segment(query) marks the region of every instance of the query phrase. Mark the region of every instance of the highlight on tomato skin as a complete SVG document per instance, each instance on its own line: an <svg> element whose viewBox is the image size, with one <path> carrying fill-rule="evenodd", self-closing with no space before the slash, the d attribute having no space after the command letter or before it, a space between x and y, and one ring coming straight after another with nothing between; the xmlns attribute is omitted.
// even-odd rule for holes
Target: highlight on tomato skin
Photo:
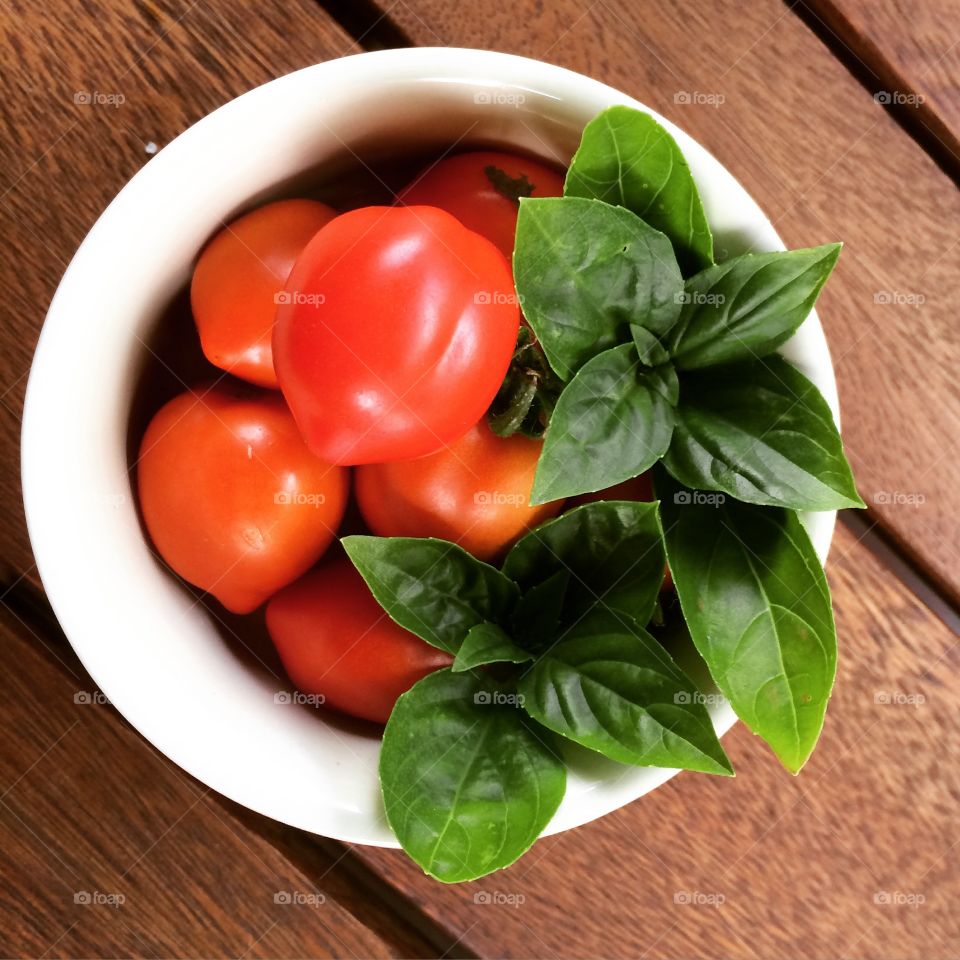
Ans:
<svg viewBox="0 0 960 960"><path fill-rule="evenodd" d="M454 658L399 626L386 615L351 562L346 557L339 557L310 572L275 595L266 606L267 629L290 678L300 692L322 697L324 705L355 717L385 724L399 696L428 674L451 664Z"/></svg>
<svg viewBox="0 0 960 960"><path fill-rule="evenodd" d="M348 497L349 473L314 457L305 446L280 395L233 382L185 392L167 403L152 419L143 437L136 470L140 505L150 538L163 560L183 579L212 595L233 613L249 613L316 563L334 540Z"/></svg>
<svg viewBox="0 0 960 960"><path fill-rule="evenodd" d="M246 213L226 226L210 240L201 253L194 271L190 292L192 309L205 356L214 365L255 385L278 389L272 356L272 331L279 298L296 258L311 238L338 213L325 203L304 199L289 199L266 204Z"/></svg>
<svg viewBox="0 0 960 960"><path fill-rule="evenodd" d="M525 532L561 512L563 500L530 506L529 497L542 443L518 434L505 438L494 435L484 417L461 437L438 452L422 458L361 466L355 469L355 494L361 513L373 533L382 536L436 537L457 543L479 559L492 560L501 557Z"/></svg>
<svg viewBox="0 0 960 960"><path fill-rule="evenodd" d="M404 205L423 205L439 207L456 217L463 225L485 237L496 245L508 260L512 258L515 238L519 198L523 196L556 197L563 196L564 173L545 162L518 155L496 151L474 151L444 158L424 171L397 196L397 203Z"/></svg>
<svg viewBox="0 0 960 960"><path fill-rule="evenodd" d="M310 450L327 461L349 466L429 455L463 434L484 414L498 391L511 360L519 327L519 310L509 265L497 247L440 209L425 207L366 207L337 216L312 239L298 258L286 285L287 301L279 307L273 337L274 362L282 391Z"/></svg>

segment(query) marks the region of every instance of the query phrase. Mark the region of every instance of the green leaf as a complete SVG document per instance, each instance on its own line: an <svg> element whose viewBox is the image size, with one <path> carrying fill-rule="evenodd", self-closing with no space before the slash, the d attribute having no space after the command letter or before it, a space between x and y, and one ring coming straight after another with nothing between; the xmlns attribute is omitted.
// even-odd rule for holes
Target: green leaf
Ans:
<svg viewBox="0 0 960 960"><path fill-rule="evenodd" d="M530 847L556 812L565 791L567 769L554 750L551 733L537 726L484 676L443 670L429 675L400 697L385 729L380 757L380 778L387 819L402 847L425 871L445 883L472 880L511 864Z"/></svg>
<svg viewBox="0 0 960 960"><path fill-rule="evenodd" d="M668 448L674 427L674 408L670 398L676 396L676 373L670 365L646 369L640 362L633 342L610 349L589 361L562 392L547 429L531 493L531 503L536 504L603 489L640 474L658 460Z"/></svg>
<svg viewBox="0 0 960 960"><path fill-rule="evenodd" d="M689 369L760 357L770 353L791 337L810 312L840 253L841 244L831 244L808 249L744 255L706 269L686 281L680 319L665 339L678 368Z"/></svg>
<svg viewBox="0 0 960 960"><path fill-rule="evenodd" d="M454 672L462 672L478 666L499 662L522 663L532 659L532 654L518 647L504 630L496 624L486 621L471 628L457 653L451 668Z"/></svg>
<svg viewBox="0 0 960 960"><path fill-rule="evenodd" d="M518 218L514 262L515 283L526 316L556 373L566 381L591 358L613 346L630 341L630 324L639 325L658 335L669 330L681 312L683 281L669 240L627 210L590 200L566 198L522 199Z"/></svg>
<svg viewBox="0 0 960 960"><path fill-rule="evenodd" d="M561 618L566 595L570 580L570 571L564 567L553 572L540 582L535 582L524 591L513 613L512 620L512 630L519 643L527 649L535 649L552 640Z"/></svg>
<svg viewBox="0 0 960 960"><path fill-rule="evenodd" d="M580 146L572 160L565 183L565 196L589 197L626 207L671 239L685 276L713 262L713 241L698 191L684 156L670 134L649 115L626 106L613 106L603 111L585 127Z"/></svg>
<svg viewBox="0 0 960 960"><path fill-rule="evenodd" d="M730 776L733 770L718 740L705 706L699 701L694 684L651 636L627 618L596 610L583 619L536 661L517 686L527 712L546 727L610 758L627 764L687 769Z"/></svg>
<svg viewBox="0 0 960 960"><path fill-rule="evenodd" d="M668 364L671 360L670 355L656 336L644 328L636 325L631 325L631 332L640 362L645 366L652 367Z"/></svg>
<svg viewBox="0 0 960 960"><path fill-rule="evenodd" d="M542 582L546 576L565 569L570 575L562 617L570 622L595 606L619 612L641 624L647 624L663 581L665 558L657 504L627 501L604 501L585 504L541 525L518 541L504 560L503 571L526 591Z"/></svg>
<svg viewBox="0 0 960 960"><path fill-rule="evenodd" d="M515 584L494 568L478 560L460 547L445 540L426 538L347 536L341 541L348 555L387 614L399 624L434 646L455 655L471 628L485 621L497 622L505 619L516 601L518 592Z"/></svg>
<svg viewBox="0 0 960 960"><path fill-rule="evenodd" d="M717 685L749 729L767 741L786 768L795 773L804 765L819 737L836 670L837 644L828 586L823 571L806 531L793 511L728 501L710 506L657 469L656 488L661 496L669 565L691 635Z"/></svg>
<svg viewBox="0 0 960 960"><path fill-rule="evenodd" d="M831 411L816 387L783 358L775 355L756 361L708 369L684 376L676 418L676 427L663 463L673 476L689 487L722 491L744 502L816 511L862 506Z"/></svg>

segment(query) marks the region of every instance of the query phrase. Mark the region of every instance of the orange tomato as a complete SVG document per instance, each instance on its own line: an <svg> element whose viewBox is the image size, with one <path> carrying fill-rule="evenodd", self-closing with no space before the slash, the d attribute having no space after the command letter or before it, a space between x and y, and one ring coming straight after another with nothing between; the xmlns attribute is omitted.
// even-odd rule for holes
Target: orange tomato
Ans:
<svg viewBox="0 0 960 960"><path fill-rule="evenodd" d="M437 453L417 459L367 465L356 468L355 492L362 515L373 532L382 536L435 537L454 541L483 561L497 558L526 531L561 512L562 500L531 507L528 501L542 443L518 434L504 439L493 434L484 418L463 436Z"/></svg>
<svg viewBox="0 0 960 960"><path fill-rule="evenodd" d="M348 492L348 472L312 456L299 436L292 417L279 394L259 392L247 387L221 385L176 396L155 415L143 437L137 469L140 505L149 535L163 559L184 579L216 597L229 611L249 613L315 563L333 540L345 508Z"/></svg>
<svg viewBox="0 0 960 960"><path fill-rule="evenodd" d="M278 387L272 356L272 331L278 303L284 296L284 287L296 258L313 236L336 215L336 211L325 204L311 200L293 199L268 204L243 215L219 232L202 251L195 269L191 285L191 303L204 354L216 366L255 384L274 389Z"/></svg>
<svg viewBox="0 0 960 960"><path fill-rule="evenodd" d="M398 697L430 672L450 665L454 658L399 626L384 612L351 562L343 557L310 572L272 597L266 608L267 628L292 682L301 692L324 697L324 705L380 724L386 723Z"/></svg>

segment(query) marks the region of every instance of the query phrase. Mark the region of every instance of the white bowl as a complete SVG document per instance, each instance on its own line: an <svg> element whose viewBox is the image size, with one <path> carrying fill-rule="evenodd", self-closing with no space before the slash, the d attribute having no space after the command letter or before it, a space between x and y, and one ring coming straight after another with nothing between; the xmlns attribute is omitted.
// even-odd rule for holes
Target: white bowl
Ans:
<svg viewBox="0 0 960 960"><path fill-rule="evenodd" d="M553 65L491 52L443 48L394 50L353 56L304 69L246 93L198 122L152 158L111 203L77 251L50 306L31 371L23 423L22 454L24 500L31 539L46 593L69 640L101 691L150 742L199 781L253 810L308 831L347 841L395 847L382 813L377 780L378 740L369 733L274 700L284 684L249 669L224 642L207 611L156 562L140 528L128 470L127 437L131 406L148 343L163 309L187 282L198 251L207 238L240 210L284 190L304 176L330 178L365 157L497 143L567 163L588 120L608 105L623 103L654 112L616 89ZM749 250L783 249L770 221L735 179L700 145L662 117L658 117L678 140L699 186L719 250L726 256ZM566 796L547 833L563 831L614 810L665 782L677 771L625 767L576 750ZM836 390L829 353L820 324L813 314L783 351L818 385L837 414ZM806 517L817 551L824 560L832 537L834 513ZM729 708L714 708L713 719L721 735L735 722Z"/></svg>

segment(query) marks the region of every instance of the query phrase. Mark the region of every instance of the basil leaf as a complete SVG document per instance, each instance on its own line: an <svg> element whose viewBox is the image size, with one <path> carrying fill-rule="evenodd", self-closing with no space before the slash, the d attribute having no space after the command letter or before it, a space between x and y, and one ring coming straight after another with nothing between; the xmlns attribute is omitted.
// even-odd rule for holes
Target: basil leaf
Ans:
<svg viewBox="0 0 960 960"><path fill-rule="evenodd" d="M541 582L535 584L524 591L513 613L512 626L513 634L521 645L528 649L534 649L553 638L561 617L566 594L570 580L570 571L564 567L552 573Z"/></svg>
<svg viewBox="0 0 960 960"><path fill-rule="evenodd" d="M496 662L522 663L532 659L532 654L518 647L504 630L496 624L486 621L471 628L464 639L451 667L454 672L461 672L479 666Z"/></svg>
<svg viewBox="0 0 960 960"><path fill-rule="evenodd" d="M841 244L830 244L807 249L744 255L706 269L686 281L680 318L667 337L669 349L679 369L691 369L762 356L771 353L792 335L811 311L820 291L833 269L839 256Z"/></svg>
<svg viewBox="0 0 960 960"><path fill-rule="evenodd" d="M478 560L460 547L445 540L426 538L347 536L341 541L348 555L387 614L400 625L434 646L454 654L472 627L485 621L501 621L508 615L518 596L516 585L494 568Z"/></svg>
<svg viewBox="0 0 960 960"><path fill-rule="evenodd" d="M665 333L678 318L682 304L683 282L671 244L666 237L623 208L583 199L536 198L521 200L513 265L516 287L526 316L556 373L566 381L591 358L611 347L629 341L631 323L657 333Z"/></svg>
<svg viewBox="0 0 960 960"><path fill-rule="evenodd" d="M816 511L862 506L831 411L818 389L784 358L774 355L761 360L714 368L684 375L676 419L676 427L663 463L673 476L689 487L723 491L740 500L753 503Z"/></svg>
<svg viewBox="0 0 960 960"><path fill-rule="evenodd" d="M619 612L643 625L648 621L655 605L664 574L665 558L657 504L627 501L605 501L586 504L541 525L517 542L504 560L503 571L525 591L541 582L546 575L565 569L570 575L562 617L569 622L596 606Z"/></svg>
<svg viewBox="0 0 960 960"><path fill-rule="evenodd" d="M676 395L675 373L670 365L648 369L639 362L634 344L628 343L611 349L587 362L561 393L547 429L531 493L531 505L602 489L638 475L658 460L668 448L674 427L674 410L670 397Z"/></svg>
<svg viewBox="0 0 960 960"><path fill-rule="evenodd" d="M380 757L380 778L387 819L404 849L425 871L443 882L469 881L511 864L529 848L553 816L564 794L567 768L554 751L551 733L535 726L507 696L493 687L488 677L444 669L428 675L400 697L385 728Z"/></svg>
<svg viewBox="0 0 960 960"><path fill-rule="evenodd" d="M592 197L630 210L670 238L685 276L713 262L713 241L698 191L684 156L670 134L649 115L626 106L613 106L603 111L587 125L566 177L565 196Z"/></svg>
<svg viewBox="0 0 960 960"><path fill-rule="evenodd" d="M827 580L808 536L795 512L729 501L711 506L658 470L655 483L662 502L669 565L689 630L716 683L747 727L767 741L786 768L795 774L807 760L819 736L836 671L837 644Z"/></svg>
<svg viewBox="0 0 960 960"><path fill-rule="evenodd" d="M599 610L588 615L538 659L517 685L526 711L546 727L612 759L633 765L678 768L731 776L733 770L717 738L707 710L696 696L695 686L651 636L627 619Z"/></svg>
<svg viewBox="0 0 960 960"><path fill-rule="evenodd" d="M671 361L670 355L656 336L641 326L631 325L630 329L637 351L639 360L643 365L652 367L666 364Z"/></svg>

